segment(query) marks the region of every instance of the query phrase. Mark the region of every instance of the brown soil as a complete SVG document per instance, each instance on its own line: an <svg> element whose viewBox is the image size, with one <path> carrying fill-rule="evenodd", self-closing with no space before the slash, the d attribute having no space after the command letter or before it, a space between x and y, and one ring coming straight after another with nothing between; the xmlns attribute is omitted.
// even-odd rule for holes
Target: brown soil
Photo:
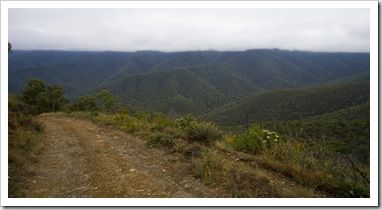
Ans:
<svg viewBox="0 0 382 210"><path fill-rule="evenodd" d="M134 198L157 197L164 198L227 197L231 196L221 189L208 187L193 177L188 165L184 163L176 156L167 154L162 150L155 148L148 148L143 140L120 131L104 126L97 125L89 121L56 114L44 114L38 117L45 125L46 147L37 162L30 167L34 174L28 181L24 188L26 197L57 198L80 198L93 197L123 198L125 197Z"/></svg>

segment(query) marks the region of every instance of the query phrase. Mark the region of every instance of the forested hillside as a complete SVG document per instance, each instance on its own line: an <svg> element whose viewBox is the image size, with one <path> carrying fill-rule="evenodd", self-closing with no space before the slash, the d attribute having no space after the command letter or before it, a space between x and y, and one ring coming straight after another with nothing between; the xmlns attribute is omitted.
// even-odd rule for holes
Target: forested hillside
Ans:
<svg viewBox="0 0 382 210"><path fill-rule="evenodd" d="M242 125L246 123L256 123L279 120L283 121L294 120L299 120L322 115L329 113L334 117L333 112L350 108L366 104L370 102L370 86L368 81L360 82L338 84L319 87L300 89L292 89L276 90L248 97L236 102L223 107L207 115L206 119L217 122L221 125ZM349 117L352 115L346 116L341 117ZM361 115L364 117L369 115Z"/></svg>
<svg viewBox="0 0 382 210"><path fill-rule="evenodd" d="M40 78L50 84L57 84L63 87L68 98L74 101L78 96L91 94L107 89L116 95L121 96L124 103L145 108L153 111L174 112L181 115L189 113L204 114L214 109L247 96L273 89L296 88L315 86L324 84L369 71L369 53L326 53L278 50L267 50L263 49L233 52L208 51L178 52L171 53L152 51L124 52L77 52L55 51L21 51L15 50L9 60L9 93L20 93L28 78Z"/></svg>

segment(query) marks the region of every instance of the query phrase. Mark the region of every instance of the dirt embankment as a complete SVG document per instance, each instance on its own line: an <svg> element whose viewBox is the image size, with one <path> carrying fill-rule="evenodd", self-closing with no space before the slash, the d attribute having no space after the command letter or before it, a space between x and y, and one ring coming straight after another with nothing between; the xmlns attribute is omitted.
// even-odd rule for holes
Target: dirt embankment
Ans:
<svg viewBox="0 0 382 210"><path fill-rule="evenodd" d="M206 186L193 177L189 170L188 166L183 163L176 156L168 155L162 150L154 148L148 148L142 140L115 129L97 125L89 121L69 117L57 114L45 114L38 117L46 126L46 148L36 164L30 167L34 174L25 186L26 197L82 198L91 197L128 198L151 197L171 198L194 197L229 197L224 191Z"/></svg>

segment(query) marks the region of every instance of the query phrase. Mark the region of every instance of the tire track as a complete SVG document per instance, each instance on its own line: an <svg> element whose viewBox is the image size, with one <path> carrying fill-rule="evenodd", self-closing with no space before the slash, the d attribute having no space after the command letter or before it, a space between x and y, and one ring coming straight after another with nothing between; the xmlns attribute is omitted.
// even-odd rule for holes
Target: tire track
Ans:
<svg viewBox="0 0 382 210"><path fill-rule="evenodd" d="M142 140L117 130L107 127L97 125L89 121L70 117L60 114L44 114L38 117L45 125L46 148L36 164L30 166L35 173L30 182L26 184L25 189L27 197L84 198L88 197L99 198L134 198L157 197L165 198L200 197L227 197L224 191L207 187L191 176L187 165L173 156L165 154L162 150L154 148L148 148Z"/></svg>

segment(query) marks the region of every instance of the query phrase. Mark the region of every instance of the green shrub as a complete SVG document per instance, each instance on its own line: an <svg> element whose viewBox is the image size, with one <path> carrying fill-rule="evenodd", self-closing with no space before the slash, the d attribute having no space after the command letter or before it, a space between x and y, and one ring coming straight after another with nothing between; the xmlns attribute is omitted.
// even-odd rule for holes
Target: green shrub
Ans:
<svg viewBox="0 0 382 210"><path fill-rule="evenodd" d="M170 135L164 133L158 132L154 132L156 133L152 133L149 137L149 139L147 143L148 146L161 146L171 147L175 145L174 137Z"/></svg>
<svg viewBox="0 0 382 210"><path fill-rule="evenodd" d="M189 114L185 117L180 118L175 121L175 126L178 130L182 131L184 130L195 123L196 123L197 120L196 119L192 114Z"/></svg>
<svg viewBox="0 0 382 210"><path fill-rule="evenodd" d="M130 116L126 113L118 113L113 116L113 120L116 125L119 125L126 121L129 117Z"/></svg>
<svg viewBox="0 0 382 210"><path fill-rule="evenodd" d="M201 157L191 159L191 167L193 174L194 177L199 178L207 185L213 184L215 182L220 178L221 178L222 164L223 158L216 153L213 152L208 150L202 150L201 153Z"/></svg>
<svg viewBox="0 0 382 210"><path fill-rule="evenodd" d="M236 138L232 141L230 141L231 146L236 150L253 154L260 154L264 152L269 152L274 153L273 149L276 149L276 145L279 145L281 141L280 140L280 136L275 132L274 132L267 130L262 129L261 127L257 125L253 125L246 133L242 134Z"/></svg>
<svg viewBox="0 0 382 210"><path fill-rule="evenodd" d="M223 133L217 126L210 122L202 122L200 123L196 123L192 125L188 128L186 129L187 139L192 141L196 141L204 143L209 143L216 140L221 140L223 137Z"/></svg>
<svg viewBox="0 0 382 210"><path fill-rule="evenodd" d="M242 134L236 138L231 142L231 146L236 150L239 151L253 154L257 154L261 152L263 149L261 148L262 146L261 142L257 141L257 139L251 137L250 135L246 134Z"/></svg>
<svg viewBox="0 0 382 210"><path fill-rule="evenodd" d="M130 133L134 133L138 131L139 131L140 127L137 123L129 121L126 122L121 126L119 128L126 131Z"/></svg>
<svg viewBox="0 0 382 210"><path fill-rule="evenodd" d="M152 130L162 131L167 127L172 127L174 126L172 121L167 118L163 113L159 112L160 113L156 113L154 117L152 119Z"/></svg>
<svg viewBox="0 0 382 210"><path fill-rule="evenodd" d="M146 122L150 122L152 120L152 116L150 114L140 113L138 114L135 115L135 116L138 120Z"/></svg>

